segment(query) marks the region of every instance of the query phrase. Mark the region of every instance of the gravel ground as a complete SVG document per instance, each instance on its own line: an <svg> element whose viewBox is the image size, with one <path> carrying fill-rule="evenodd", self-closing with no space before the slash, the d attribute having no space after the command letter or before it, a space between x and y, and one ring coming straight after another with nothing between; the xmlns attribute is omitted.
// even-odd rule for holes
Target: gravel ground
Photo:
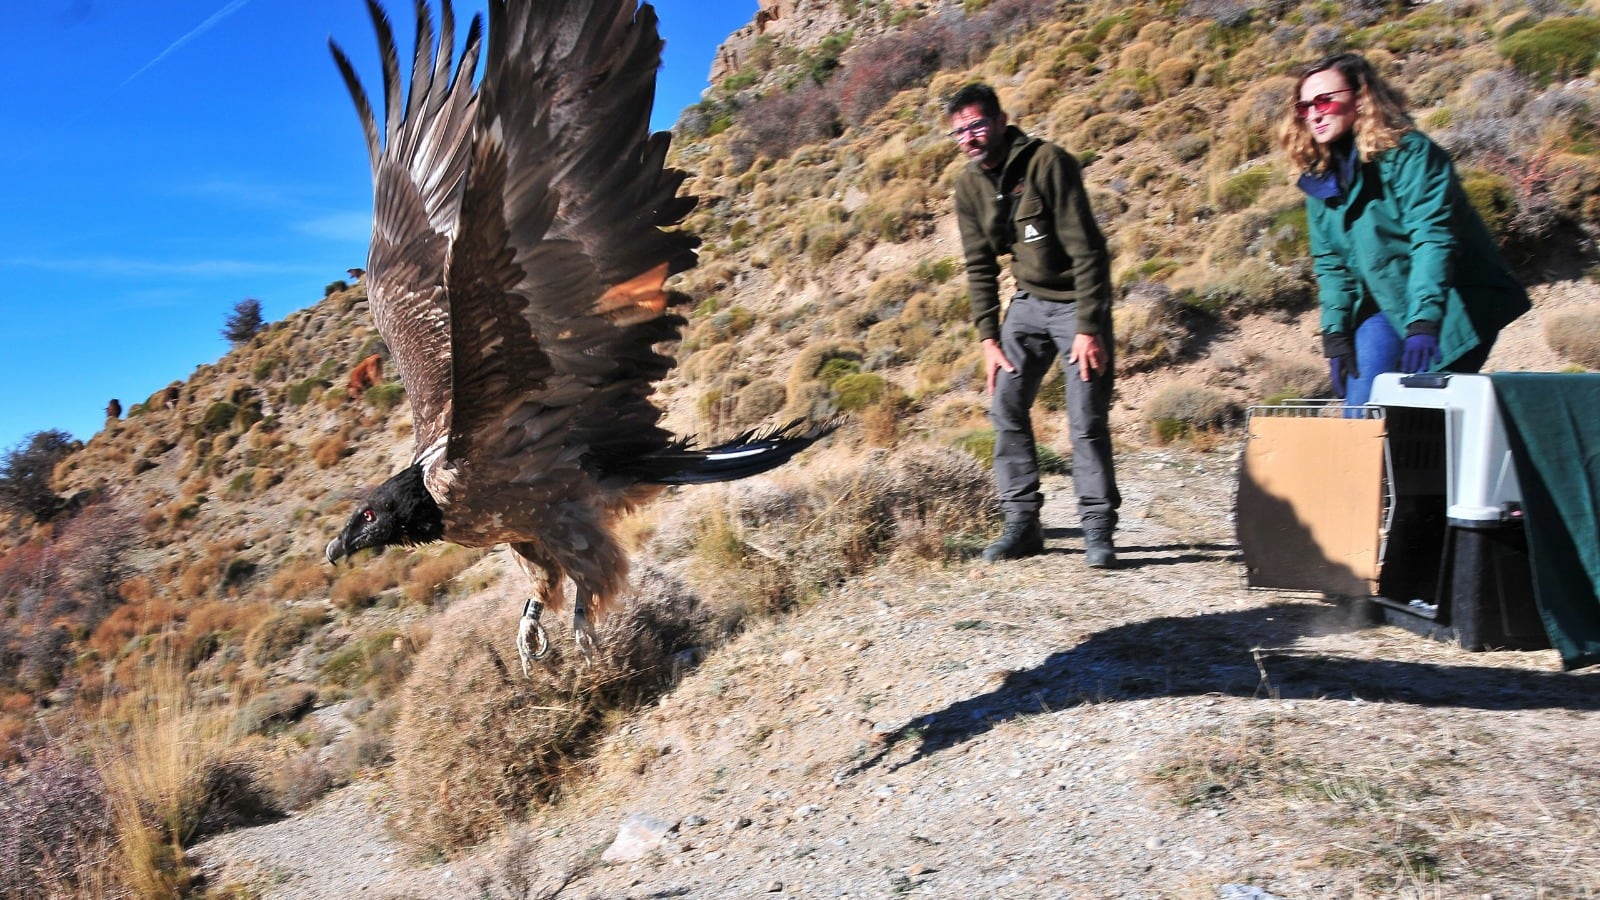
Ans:
<svg viewBox="0 0 1600 900"><path fill-rule="evenodd" d="M1125 499L1118 571L1086 570L1067 482L1047 482L1047 554L1024 562L876 572L789 616L757 626L713 653L668 696L622 723L571 796L460 860L416 862L383 826L391 790L381 774L331 795L319 807L276 824L226 834L194 849L214 886L243 888L265 898L380 897L977 897L1037 898L1580 897L1600 892L1600 767L1591 760L1600 731L1595 673L1561 673L1553 651L1470 653L1393 628L1368 626L1339 603L1245 590L1229 515L1237 447L1206 452L1130 450L1119 456Z"/></svg>

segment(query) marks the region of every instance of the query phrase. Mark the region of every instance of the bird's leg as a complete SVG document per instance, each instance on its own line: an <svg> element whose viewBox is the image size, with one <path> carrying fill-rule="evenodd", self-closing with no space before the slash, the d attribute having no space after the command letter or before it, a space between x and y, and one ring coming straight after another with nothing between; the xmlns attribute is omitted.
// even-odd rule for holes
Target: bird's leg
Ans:
<svg viewBox="0 0 1600 900"><path fill-rule="evenodd" d="M544 604L539 599L530 597L526 602L522 616L519 622L516 644L524 676L531 677L531 663L542 659L548 654L550 646L547 634L539 620Z"/></svg>
<svg viewBox="0 0 1600 900"><path fill-rule="evenodd" d="M578 650L586 664L592 663L597 645L594 629L588 613L589 592L580 586L577 590L573 610L573 631Z"/></svg>

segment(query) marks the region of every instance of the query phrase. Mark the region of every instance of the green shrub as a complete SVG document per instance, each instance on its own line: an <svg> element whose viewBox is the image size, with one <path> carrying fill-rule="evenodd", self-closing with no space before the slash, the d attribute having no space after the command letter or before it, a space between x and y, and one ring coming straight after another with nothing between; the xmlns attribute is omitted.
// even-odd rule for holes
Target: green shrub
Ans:
<svg viewBox="0 0 1600 900"><path fill-rule="evenodd" d="M1600 58L1600 18L1576 16L1548 19L1504 37L1496 48L1519 72L1544 84L1586 74Z"/></svg>
<svg viewBox="0 0 1600 900"><path fill-rule="evenodd" d="M325 297L330 296L335 293L343 292L349 289L349 284L343 280L336 280L325 285Z"/></svg>
<svg viewBox="0 0 1600 900"><path fill-rule="evenodd" d="M995 436L992 429L976 429L959 434L951 443L952 448L965 453L987 468L992 468L995 443Z"/></svg>
<svg viewBox="0 0 1600 900"><path fill-rule="evenodd" d="M1263 192L1271 183L1274 177L1273 169L1267 166L1256 166L1229 178L1218 189L1217 202L1224 212L1231 212L1244 209L1254 204Z"/></svg>
<svg viewBox="0 0 1600 900"><path fill-rule="evenodd" d="M986 468L992 468L995 443L994 430L985 428L968 431L956 437L951 446L955 449L966 453ZM1066 474L1071 471L1068 459L1052 448L1043 444L1036 444L1035 450L1040 472L1047 474Z"/></svg>
<svg viewBox="0 0 1600 900"><path fill-rule="evenodd" d="M1517 211L1517 203L1514 190L1508 179L1500 175L1482 170L1468 170L1461 175L1462 186L1469 200L1492 234L1498 239L1502 239L1509 231Z"/></svg>
<svg viewBox="0 0 1600 900"><path fill-rule="evenodd" d="M1308 215L1306 206L1301 202L1273 214L1270 222L1272 255L1281 262L1308 258L1310 252Z"/></svg>
<svg viewBox="0 0 1600 900"><path fill-rule="evenodd" d="M210 405L195 427L199 435L213 434L225 431L232 427L235 419L239 412L239 406L227 401L217 401Z"/></svg>
<svg viewBox="0 0 1600 900"><path fill-rule="evenodd" d="M312 396L314 392L319 392L331 385L325 378L312 377L291 385L286 394L286 399L290 406L300 406L305 404Z"/></svg>
<svg viewBox="0 0 1600 900"><path fill-rule="evenodd" d="M818 380L832 387L842 378L854 375L860 372L861 364L859 359L840 357L835 357L826 360L817 371L816 376Z"/></svg>
<svg viewBox="0 0 1600 900"><path fill-rule="evenodd" d="M268 357L257 362L252 371L253 378L258 381L264 380L283 362L279 359L274 357Z"/></svg>
<svg viewBox="0 0 1600 900"><path fill-rule="evenodd" d="M363 397L365 403L380 411L387 412L399 405L405 394L402 382L394 381L374 385L367 389Z"/></svg>
<svg viewBox="0 0 1600 900"><path fill-rule="evenodd" d="M935 260L923 259L915 266L914 275L920 280L937 284L942 284L950 280L956 273L960 265L959 261L949 256Z"/></svg>
<svg viewBox="0 0 1600 900"><path fill-rule="evenodd" d="M870 373L854 373L841 376L833 381L832 386L837 396L838 409L845 412L858 411L879 401L889 389L889 383L881 376Z"/></svg>
<svg viewBox="0 0 1600 900"><path fill-rule="evenodd" d="M353 688L377 681L382 688L391 688L398 685L397 672L407 660L404 651L406 642L402 633L394 630L383 630L348 643L325 661L321 667L320 675L323 679L343 687Z"/></svg>

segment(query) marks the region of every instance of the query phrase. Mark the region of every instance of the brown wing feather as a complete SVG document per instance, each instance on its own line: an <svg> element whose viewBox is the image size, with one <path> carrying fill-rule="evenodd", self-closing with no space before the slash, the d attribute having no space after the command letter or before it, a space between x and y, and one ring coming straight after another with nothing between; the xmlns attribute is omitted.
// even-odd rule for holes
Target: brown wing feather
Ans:
<svg viewBox="0 0 1600 900"><path fill-rule="evenodd" d="M374 321L390 349L414 412L419 457L447 433L451 410L450 310L446 292L445 274L468 167L476 105L472 79L481 45L481 19L473 18L460 60L453 73L454 15L448 0L443 3L437 56L431 17L425 0L417 0L417 33L409 95L403 90L397 49L389 19L375 0L368 0L382 59L385 102L385 128L382 143L370 103L348 59L335 43L332 50L362 119L373 167L374 191L373 236L368 259L368 294Z"/></svg>
<svg viewBox="0 0 1600 900"><path fill-rule="evenodd" d="M455 461L496 469L509 481L558 480L580 494L584 461L647 452L671 443L649 396L673 363L655 345L675 337L682 320L669 314L665 277L694 265L694 236L662 230L681 221L695 201L676 195L684 176L663 166L668 135L649 135L648 123L661 47L653 11L630 0L604 0L592 3L491 3L486 72L481 85L474 152L449 268L454 399L448 457Z"/></svg>

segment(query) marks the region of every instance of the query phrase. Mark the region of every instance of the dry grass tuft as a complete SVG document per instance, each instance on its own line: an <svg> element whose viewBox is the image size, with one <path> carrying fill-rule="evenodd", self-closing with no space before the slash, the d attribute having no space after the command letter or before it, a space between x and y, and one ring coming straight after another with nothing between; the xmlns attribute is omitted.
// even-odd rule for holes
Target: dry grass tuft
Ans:
<svg viewBox="0 0 1600 900"><path fill-rule="evenodd" d="M814 598L844 579L888 559L945 560L970 555L996 511L991 481L982 467L966 455L942 448L915 446L888 451L874 450L826 466L816 461L806 477L772 477L737 483L722 489L721 499L673 511L685 520L661 524L652 548L663 559L691 557L693 578L705 597L716 597L718 619L730 630L748 618L759 618Z"/></svg>
<svg viewBox="0 0 1600 900"><path fill-rule="evenodd" d="M593 749L609 713L633 708L657 695L677 678L678 655L701 642L707 616L683 587L652 571L635 572L638 593L600 625L600 646L594 666L583 668L576 661L569 640L552 633L551 657L528 678L522 677L513 642L520 605L487 598L457 604L444 616L403 693L394 746L397 807L394 824L416 851L425 854L451 853L484 841L540 804L554 801Z"/></svg>
<svg viewBox="0 0 1600 900"><path fill-rule="evenodd" d="M1590 309L1579 309L1557 313L1551 316L1544 328L1545 339L1553 350L1566 359L1591 370L1600 369L1600 310Z"/></svg>
<svg viewBox="0 0 1600 900"><path fill-rule="evenodd" d="M194 888L194 873L183 847L206 833L263 818L272 811L254 785L253 773L235 754L231 744L231 724L238 710L206 706L178 660L167 656L141 672L142 680L102 715L107 727L96 748L97 765L107 789L119 853L114 865L114 880L141 897L177 897Z"/></svg>
<svg viewBox="0 0 1600 900"><path fill-rule="evenodd" d="M432 602L446 591L455 578L483 557L484 551L452 546L439 553L420 558L412 566L401 587L407 601L417 604L427 604Z"/></svg>
<svg viewBox="0 0 1600 900"><path fill-rule="evenodd" d="M1130 286L1113 310L1117 368L1120 372L1129 373L1147 370L1176 360L1182 352L1188 333L1181 320L1182 307L1171 289L1159 283L1141 282Z"/></svg>
<svg viewBox="0 0 1600 900"><path fill-rule="evenodd" d="M256 666L267 666L284 658L327 621L329 613L319 606L281 610L267 617L248 633L243 648L247 659Z"/></svg>
<svg viewBox="0 0 1600 900"><path fill-rule="evenodd" d="M1180 382L1169 385L1159 390L1147 403L1144 410L1146 418L1151 424L1153 439L1162 444L1199 438L1227 427L1237 421L1241 410L1221 392L1213 388Z"/></svg>

